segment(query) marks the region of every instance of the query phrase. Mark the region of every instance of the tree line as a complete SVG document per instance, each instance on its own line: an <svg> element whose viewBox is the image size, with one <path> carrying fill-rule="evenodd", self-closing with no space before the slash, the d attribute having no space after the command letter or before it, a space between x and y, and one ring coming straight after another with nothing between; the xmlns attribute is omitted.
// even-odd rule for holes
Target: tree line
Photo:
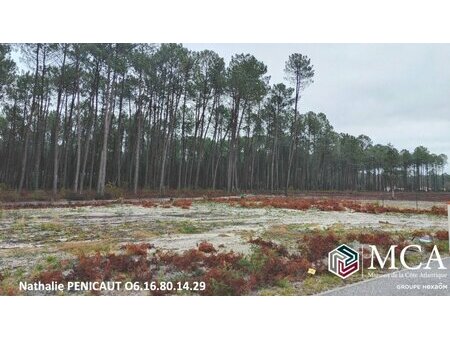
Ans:
<svg viewBox="0 0 450 338"><path fill-rule="evenodd" d="M307 56L295 52L287 58L284 70L288 83L271 84L266 65L249 54L235 54L228 65L215 51L191 51L180 44L39 44L0 44L0 182L4 187L18 190L52 190L55 195L61 189L81 193L94 190L102 197L107 187L114 186L137 192L142 189L159 190L162 194L167 189L222 189L230 192L249 191L332 190L444 190L448 177L443 172L448 159L445 154L432 154L424 146L418 146L411 152L405 149L400 151L391 145L374 144L367 135L354 136L336 132L324 113L300 113L302 92L314 81L314 66Z"/></svg>

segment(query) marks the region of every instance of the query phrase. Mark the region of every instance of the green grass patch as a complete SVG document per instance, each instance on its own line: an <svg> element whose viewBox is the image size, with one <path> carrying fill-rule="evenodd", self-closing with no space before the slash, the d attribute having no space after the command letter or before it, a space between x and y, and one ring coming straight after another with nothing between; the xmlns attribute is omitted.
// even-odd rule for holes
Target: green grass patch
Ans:
<svg viewBox="0 0 450 338"><path fill-rule="evenodd" d="M311 295L316 294L335 288L345 285L345 284L341 278L330 273L324 273L324 274L307 277L302 284L302 293L306 295Z"/></svg>
<svg viewBox="0 0 450 338"><path fill-rule="evenodd" d="M202 227L196 226L192 224L188 223L181 223L183 224L179 224L175 225L175 232L183 234L196 234L201 233L205 231Z"/></svg>
<svg viewBox="0 0 450 338"><path fill-rule="evenodd" d="M60 223L54 222L51 222L47 223L43 223L40 225L41 231L57 232L61 232L63 229L63 225Z"/></svg>

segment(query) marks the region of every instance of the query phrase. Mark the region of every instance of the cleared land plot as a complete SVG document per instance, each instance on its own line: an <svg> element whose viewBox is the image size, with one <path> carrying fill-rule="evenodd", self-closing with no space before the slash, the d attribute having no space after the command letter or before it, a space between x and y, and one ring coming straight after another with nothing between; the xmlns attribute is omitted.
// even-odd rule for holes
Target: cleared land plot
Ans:
<svg viewBox="0 0 450 338"><path fill-rule="evenodd" d="M9 278L3 278L3 284L7 283L8 291L19 280L31 280L50 267L63 260L70 261L82 255L104 254L119 252L121 247L128 243L151 243L156 249L180 255L191 249L197 250L200 243L205 241L212 244L219 253L233 252L244 256L253 255L255 251L255 244L248 243L250 239L260 238L285 246L290 254L297 254L304 235L317 232L321 234L334 233L344 236L366 232L381 232L403 237L413 242L412 232L421 232L433 234L446 228L448 219L442 215L390 213L370 214L350 210L342 211L298 210L268 207L245 207L199 200L187 206L177 207L165 202L149 207L130 204L113 204L109 206L2 210L0 222L0 272ZM321 275L302 277L301 282L282 277L283 282L259 284L255 288L245 289L247 294L311 294L342 285L343 281L325 274ZM414 208L414 202L400 202L402 208ZM308 264L315 268L320 264L309 257ZM440 203L429 202L429 208ZM70 265L65 273L70 273Z"/></svg>

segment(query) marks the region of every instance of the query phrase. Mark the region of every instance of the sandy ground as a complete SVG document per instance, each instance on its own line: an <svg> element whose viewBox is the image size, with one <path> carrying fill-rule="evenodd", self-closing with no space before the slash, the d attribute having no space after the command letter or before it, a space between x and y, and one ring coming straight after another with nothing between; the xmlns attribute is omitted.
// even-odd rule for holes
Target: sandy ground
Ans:
<svg viewBox="0 0 450 338"><path fill-rule="evenodd" d="M401 214L370 214L351 212L325 212L314 210L303 211L269 208L247 208L235 207L224 204L197 201L189 209L156 207L148 208L126 204L116 204L108 206L90 207L2 210L0 221L0 270L6 268L29 267L47 255L55 255L59 258L69 257L80 251L111 250L124 243L133 242L149 242L162 249L182 251L196 247L201 241L205 240L222 250L247 253L250 249L247 239L259 235L271 227L285 225L308 229L313 228L325 228L333 226L396 230L418 228L444 228L447 224L447 218L429 215ZM403 202L402 207L409 207L412 202Z"/></svg>
<svg viewBox="0 0 450 338"><path fill-rule="evenodd" d="M448 204L444 202L428 201L416 201L396 200L392 200L386 199L388 200L376 200L375 202L385 206L404 208L410 208L429 209L434 206L443 207L444 207ZM355 201L361 202L374 203L374 201L372 200L357 200Z"/></svg>

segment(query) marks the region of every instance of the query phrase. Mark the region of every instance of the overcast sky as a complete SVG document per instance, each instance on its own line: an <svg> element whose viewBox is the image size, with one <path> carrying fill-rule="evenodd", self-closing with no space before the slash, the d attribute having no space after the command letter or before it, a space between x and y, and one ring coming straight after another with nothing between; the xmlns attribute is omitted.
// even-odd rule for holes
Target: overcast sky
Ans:
<svg viewBox="0 0 450 338"><path fill-rule="evenodd" d="M353 135L366 134L376 143L386 144L390 142L400 150L405 148L411 151L418 145L423 145L436 154L445 153L450 159L450 44L183 44L191 50L212 49L229 61L235 53L250 53L267 65L271 83L286 82L284 78L284 65L289 55L295 52L305 54L310 57L315 69L314 83L304 91L300 105L301 113L309 111L325 113L337 132L347 132Z"/></svg>

